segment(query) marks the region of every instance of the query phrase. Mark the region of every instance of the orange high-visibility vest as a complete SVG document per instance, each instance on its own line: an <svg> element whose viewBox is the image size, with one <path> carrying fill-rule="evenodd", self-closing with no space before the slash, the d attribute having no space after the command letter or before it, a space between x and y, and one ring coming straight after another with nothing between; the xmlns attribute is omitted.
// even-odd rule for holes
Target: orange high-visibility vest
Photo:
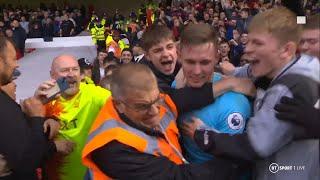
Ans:
<svg viewBox="0 0 320 180"><path fill-rule="evenodd" d="M134 148L138 151L157 156L164 156L176 164L181 164L186 162L182 155L178 139L179 133L176 124L177 112L176 107L171 99L168 95L161 94L164 98L164 103L160 107L160 113L161 119L160 126L165 137L165 138L151 136L139 130L128 125L123 121L120 118L114 106L111 97L109 99L101 110L91 128L86 145L83 150L82 157L83 164L89 168L90 175L95 180L102 180L111 179L97 167L91 159L91 153L96 150L114 140Z"/></svg>
<svg viewBox="0 0 320 180"><path fill-rule="evenodd" d="M121 53L122 51L125 47L125 45L123 41L121 40L118 41L118 43L113 40L111 42L107 43L106 44L108 48L112 48L114 51L114 56L118 58L118 60L121 56Z"/></svg>

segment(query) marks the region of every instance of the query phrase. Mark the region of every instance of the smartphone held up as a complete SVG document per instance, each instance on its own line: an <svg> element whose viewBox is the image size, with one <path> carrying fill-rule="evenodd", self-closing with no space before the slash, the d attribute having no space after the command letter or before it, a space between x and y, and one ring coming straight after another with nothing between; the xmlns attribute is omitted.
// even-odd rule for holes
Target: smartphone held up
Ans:
<svg viewBox="0 0 320 180"><path fill-rule="evenodd" d="M67 90L70 86L66 78L64 77L60 78L56 81L56 85L51 88L47 90L46 98L47 100L45 101L49 102L53 100L57 95Z"/></svg>

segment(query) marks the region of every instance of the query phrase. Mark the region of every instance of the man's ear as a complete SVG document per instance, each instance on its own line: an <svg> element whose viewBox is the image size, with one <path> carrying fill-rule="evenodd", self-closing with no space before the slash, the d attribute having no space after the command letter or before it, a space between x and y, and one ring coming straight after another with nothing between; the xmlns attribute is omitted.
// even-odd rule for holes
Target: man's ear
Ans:
<svg viewBox="0 0 320 180"><path fill-rule="evenodd" d="M147 60L147 61L151 61L150 58L148 51L147 53L146 51L145 56Z"/></svg>
<svg viewBox="0 0 320 180"><path fill-rule="evenodd" d="M50 70L50 75L51 79L55 79L54 76L54 74L52 70Z"/></svg>
<svg viewBox="0 0 320 180"><path fill-rule="evenodd" d="M289 42L288 42L284 45L282 46L280 56L283 59L288 59L286 58L291 57L295 55L296 53L297 48L297 44L291 41Z"/></svg>

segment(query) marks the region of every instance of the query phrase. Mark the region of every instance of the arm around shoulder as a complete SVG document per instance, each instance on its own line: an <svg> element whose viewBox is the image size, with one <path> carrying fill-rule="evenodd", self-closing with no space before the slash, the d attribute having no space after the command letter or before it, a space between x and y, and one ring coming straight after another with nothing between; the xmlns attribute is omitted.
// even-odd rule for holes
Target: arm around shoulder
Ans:
<svg viewBox="0 0 320 180"><path fill-rule="evenodd" d="M219 179L226 179L230 174L232 168L230 164L224 162L224 163L209 162L204 164L199 165L186 164L178 165L163 156L156 156L140 152L126 145L120 143L116 141L110 143L93 152L92 157L93 161L99 168L102 171L110 177L117 179L128 179L132 178L137 179L150 179L151 176L153 180L154 179L174 179L178 180L193 179L212 179L213 177Z"/></svg>

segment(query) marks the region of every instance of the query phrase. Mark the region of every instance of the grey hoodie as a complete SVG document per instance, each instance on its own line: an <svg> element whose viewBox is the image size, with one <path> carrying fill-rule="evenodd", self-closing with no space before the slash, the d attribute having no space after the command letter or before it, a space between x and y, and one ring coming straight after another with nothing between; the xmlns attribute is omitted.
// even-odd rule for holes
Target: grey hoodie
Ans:
<svg viewBox="0 0 320 180"><path fill-rule="evenodd" d="M288 64L272 81L268 89L264 90L258 89L256 99L254 105L254 116L249 121L247 127L247 132L250 144L255 152L263 159L256 161L254 175L255 179L262 180L320 180L319 139L297 140L293 140L294 136L304 136L302 129L290 123L279 120L275 117L275 113L274 106L280 101L281 97L285 96L298 98L302 101L314 104L318 101L319 97L318 93L319 73L319 61L317 58L305 55L301 55L301 57ZM250 66L246 66L236 69L235 76L250 76Z"/></svg>

